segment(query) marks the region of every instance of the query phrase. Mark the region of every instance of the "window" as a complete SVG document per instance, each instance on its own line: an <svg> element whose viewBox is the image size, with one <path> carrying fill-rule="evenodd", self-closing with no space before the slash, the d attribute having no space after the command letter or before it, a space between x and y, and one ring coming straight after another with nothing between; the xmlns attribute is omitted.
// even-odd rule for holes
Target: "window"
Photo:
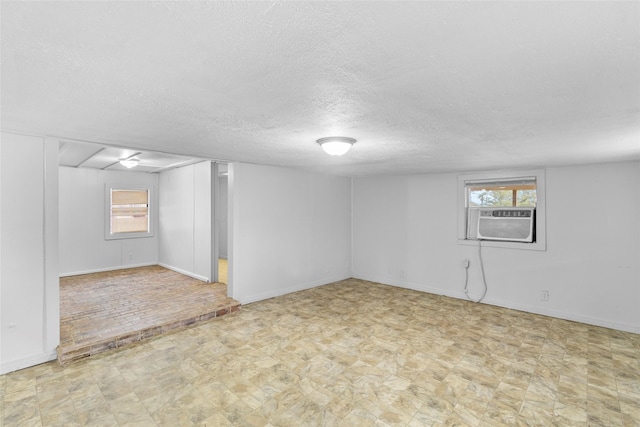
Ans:
<svg viewBox="0 0 640 427"><path fill-rule="evenodd" d="M470 181L465 183L466 192L468 197L467 202L467 207L536 207L536 181L535 176L521 179L483 182L481 181L476 182Z"/></svg>
<svg viewBox="0 0 640 427"><path fill-rule="evenodd" d="M121 238L144 237L151 236L150 189L125 189L109 188L107 200L108 212L107 216L106 233L107 239Z"/></svg>
<svg viewBox="0 0 640 427"><path fill-rule="evenodd" d="M459 195L458 216L458 243L476 245L481 238L483 246L491 246L523 249L546 250L544 195L544 169L516 172L490 172L458 176Z"/></svg>

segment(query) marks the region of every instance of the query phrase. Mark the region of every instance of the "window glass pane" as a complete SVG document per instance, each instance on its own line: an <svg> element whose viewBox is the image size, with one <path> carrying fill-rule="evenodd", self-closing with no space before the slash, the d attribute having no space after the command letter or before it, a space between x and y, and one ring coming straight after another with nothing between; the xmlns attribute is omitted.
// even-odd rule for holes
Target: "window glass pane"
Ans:
<svg viewBox="0 0 640 427"><path fill-rule="evenodd" d="M517 201L516 206L531 207L536 207L537 201L536 189L524 189L517 192Z"/></svg>
<svg viewBox="0 0 640 427"><path fill-rule="evenodd" d="M111 189L111 196L110 223L110 234L126 233L149 232L149 221L148 190L115 190Z"/></svg>
<svg viewBox="0 0 640 427"><path fill-rule="evenodd" d="M135 204L148 204L148 190L112 190L111 198L112 202L112 205Z"/></svg>
<svg viewBox="0 0 640 427"><path fill-rule="evenodd" d="M112 216L111 227L112 234L117 233L142 232L148 232L148 220L146 216L140 216L136 217L132 216L125 216L121 217L117 216Z"/></svg>
<svg viewBox="0 0 640 427"><path fill-rule="evenodd" d="M469 207L514 207L518 206L527 207L536 207L536 185L535 180L522 180L520 181L490 182L484 183L467 183L466 187L467 191Z"/></svg>
<svg viewBox="0 0 640 427"><path fill-rule="evenodd" d="M513 206L512 197L512 192L504 190L488 190L484 189L482 190L470 191L469 196L469 206L475 207L496 206L504 207L509 206Z"/></svg>

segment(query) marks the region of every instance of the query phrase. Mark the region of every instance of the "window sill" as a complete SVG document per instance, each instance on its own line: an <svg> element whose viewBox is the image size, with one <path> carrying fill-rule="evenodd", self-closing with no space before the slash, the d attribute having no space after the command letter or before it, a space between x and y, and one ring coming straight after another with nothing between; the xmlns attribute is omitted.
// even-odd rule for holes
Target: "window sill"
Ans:
<svg viewBox="0 0 640 427"><path fill-rule="evenodd" d="M105 240L113 240L132 239L145 238L154 237L154 233L144 233L141 232L137 233L122 233L114 235L109 235L105 236Z"/></svg>
<svg viewBox="0 0 640 427"><path fill-rule="evenodd" d="M493 241L483 240L481 242L483 248L490 247L497 248L512 249L525 250L542 251L546 251L546 245L541 242L535 242L531 243L519 242ZM478 240L458 239L458 244L463 245L469 246L473 246L477 247L480 241Z"/></svg>

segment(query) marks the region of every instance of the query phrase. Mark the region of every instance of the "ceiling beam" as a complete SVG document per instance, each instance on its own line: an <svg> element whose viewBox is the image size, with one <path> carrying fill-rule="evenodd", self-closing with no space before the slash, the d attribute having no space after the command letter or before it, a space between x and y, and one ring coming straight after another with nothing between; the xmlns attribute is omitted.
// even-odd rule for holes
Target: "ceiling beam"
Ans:
<svg viewBox="0 0 640 427"><path fill-rule="evenodd" d="M98 155L106 149L106 147L104 147L97 150L97 151L90 155L74 167L76 167L76 168L80 167L84 164Z"/></svg>

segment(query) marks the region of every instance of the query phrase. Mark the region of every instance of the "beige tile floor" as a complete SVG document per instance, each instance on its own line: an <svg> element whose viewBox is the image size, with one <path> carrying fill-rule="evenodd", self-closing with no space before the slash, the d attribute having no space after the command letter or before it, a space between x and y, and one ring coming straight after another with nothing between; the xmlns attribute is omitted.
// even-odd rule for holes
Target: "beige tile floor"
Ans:
<svg viewBox="0 0 640 427"><path fill-rule="evenodd" d="M456 426L639 426L640 418L640 335L607 329L351 279L341 282L244 306L241 311L123 349L118 349L62 366L54 362L0 376L0 419L3 426L69 426L73 425L204 426Z"/></svg>

